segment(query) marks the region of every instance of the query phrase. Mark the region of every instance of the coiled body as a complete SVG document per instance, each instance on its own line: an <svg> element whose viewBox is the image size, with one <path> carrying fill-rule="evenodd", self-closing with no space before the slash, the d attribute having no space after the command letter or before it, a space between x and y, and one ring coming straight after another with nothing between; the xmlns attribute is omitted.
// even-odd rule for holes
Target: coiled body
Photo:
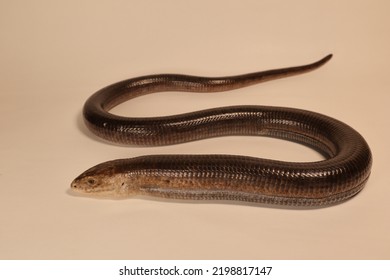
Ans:
<svg viewBox="0 0 390 280"><path fill-rule="evenodd" d="M318 62L308 65L267 71L231 77L213 78L166 74L141 77L120 82L102 89L89 98L84 107L84 116L87 127L95 134L107 140L118 143L136 145L166 145L225 135L254 135L274 137L301 143L316 149L325 156L325 160L314 162L286 162L259 158L229 155L155 155L109 161L98 165L86 171L73 181L72 189L85 193L124 197L137 194L182 199L210 199L237 200L281 205L300 206L324 206L343 201L357 194L363 187L369 176L372 162L371 152L366 142L360 134L346 124L332 118L316 113L298 109L263 106L238 106L218 108L171 116L148 118L130 118L113 115L107 112L113 107L122 102L141 95L159 91L182 91L211 92L229 90L269 80L306 72L317 68L327 62L332 56L328 56Z"/></svg>

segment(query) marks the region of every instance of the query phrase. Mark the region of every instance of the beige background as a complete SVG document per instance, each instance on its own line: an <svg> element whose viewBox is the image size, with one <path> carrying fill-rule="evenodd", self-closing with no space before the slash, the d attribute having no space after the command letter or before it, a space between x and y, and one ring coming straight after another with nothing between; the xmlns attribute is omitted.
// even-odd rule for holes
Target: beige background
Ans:
<svg viewBox="0 0 390 280"><path fill-rule="evenodd" d="M287 1L52 1L0 1L0 8L0 144L0 259L11 259L277 259L390 259L389 148L389 32L390 22L388 1L308 1L301 0ZM341 205L317 210L292 210L225 203L197 203L141 198L135 198L118 201L94 199L74 196L69 191L69 185L73 178L91 166L110 159L157 153L232 153L294 161L317 160L321 157L308 148L287 142L257 137L228 137L166 147L146 148L119 147L101 142L86 132L81 120L81 109L86 98L101 87L129 77L155 73L171 72L213 76L235 74L307 63L320 59L329 53L335 53L332 62L315 72L227 93L205 95L199 94L163 93L140 98L117 107L115 113L134 116L154 116L234 104L264 104L296 107L320 112L344 121L359 131L371 146L375 160L372 175L365 189L355 198Z"/></svg>

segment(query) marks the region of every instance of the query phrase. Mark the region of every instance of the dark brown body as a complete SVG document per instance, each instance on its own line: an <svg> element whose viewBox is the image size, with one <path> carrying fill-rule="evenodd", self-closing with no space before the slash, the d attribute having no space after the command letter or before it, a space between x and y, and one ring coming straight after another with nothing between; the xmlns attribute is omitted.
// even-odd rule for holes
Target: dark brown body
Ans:
<svg viewBox="0 0 390 280"><path fill-rule="evenodd" d="M227 199L296 206L316 206L327 205L346 200L360 191L369 177L372 159L370 149L362 136L349 126L335 119L316 113L297 109L262 106L242 106L218 108L172 116L153 118L126 118L112 115L106 111L124 101L141 95L158 91L171 90L208 92L234 89L264 81L301 73L315 69L330 59L330 55L320 61L309 65L262 72L232 77L216 78L209 78L179 75L154 75L127 80L105 88L93 95L86 103L84 109L85 121L90 130L104 139L124 144L141 145L166 145L225 135L256 135L280 138L305 144L321 152L326 159L318 162L302 163L277 161L258 158L224 155L178 155L150 156L112 161L101 164L85 172L72 184L73 188L91 191L96 186L81 184L83 178L96 176L104 178L110 176L117 179L111 181L113 191L119 195L144 194L171 198L192 199Z"/></svg>

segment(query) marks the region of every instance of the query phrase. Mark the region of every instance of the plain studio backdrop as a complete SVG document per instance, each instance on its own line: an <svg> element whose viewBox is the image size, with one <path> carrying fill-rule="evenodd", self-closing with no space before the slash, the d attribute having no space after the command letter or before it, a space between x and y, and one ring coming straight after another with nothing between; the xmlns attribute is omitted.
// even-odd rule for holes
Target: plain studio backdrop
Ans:
<svg viewBox="0 0 390 280"><path fill-rule="evenodd" d="M0 258L6 259L390 259L389 144L389 57L390 1L311 1L307 0L285 1L201 1L21 1L0 1L0 244ZM228 105L259 104L302 108L322 113L346 122L362 134L370 145L374 159L372 173L365 189L351 200L336 206L311 210L297 210L219 202L190 202L137 197L121 200L107 200L75 196L69 190L70 182L84 170L106 160L152 154L177 153L206 153L246 155L292 161L318 161L322 157L307 147L285 141L259 137L224 137L171 146L146 148L116 146L99 140L86 131L81 115L83 103L94 92L107 85L130 77L160 73L178 73L209 76L223 76L311 63L330 53L335 55L324 67L310 73L230 92L207 94L173 92L153 94L130 101L115 108L114 113L130 116L158 116Z"/></svg>

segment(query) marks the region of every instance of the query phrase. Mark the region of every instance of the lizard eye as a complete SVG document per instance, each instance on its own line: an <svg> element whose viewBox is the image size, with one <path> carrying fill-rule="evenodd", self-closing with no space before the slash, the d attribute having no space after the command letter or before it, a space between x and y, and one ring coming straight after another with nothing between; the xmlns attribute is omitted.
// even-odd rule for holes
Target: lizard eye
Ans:
<svg viewBox="0 0 390 280"><path fill-rule="evenodd" d="M92 186L95 185L96 181L95 179L91 178L87 180L87 183Z"/></svg>

